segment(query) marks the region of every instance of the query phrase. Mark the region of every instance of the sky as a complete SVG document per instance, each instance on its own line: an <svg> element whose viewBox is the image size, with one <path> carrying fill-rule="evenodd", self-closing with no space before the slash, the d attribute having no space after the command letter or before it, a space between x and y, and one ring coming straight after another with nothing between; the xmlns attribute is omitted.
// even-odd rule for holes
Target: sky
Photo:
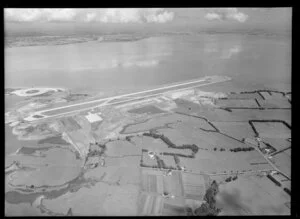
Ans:
<svg viewBox="0 0 300 219"><path fill-rule="evenodd" d="M169 31L196 31L208 29L220 29L224 30L241 29L249 29L284 30L291 29L292 8L89 8L76 9L68 8L57 8L53 9L45 8L23 9L4 8L5 29L7 33L38 32L64 33L81 32L93 32L97 33L106 32L124 32L129 31L146 32L152 31L156 32Z"/></svg>

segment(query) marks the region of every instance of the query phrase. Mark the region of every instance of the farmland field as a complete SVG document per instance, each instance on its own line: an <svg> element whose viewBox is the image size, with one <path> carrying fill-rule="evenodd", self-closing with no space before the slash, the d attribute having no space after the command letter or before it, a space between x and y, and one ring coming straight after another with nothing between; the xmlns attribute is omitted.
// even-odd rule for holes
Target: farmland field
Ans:
<svg viewBox="0 0 300 219"><path fill-rule="evenodd" d="M291 136L290 129L284 124L280 122L255 122L254 125L257 131L261 137L272 138L290 138Z"/></svg>
<svg viewBox="0 0 300 219"><path fill-rule="evenodd" d="M273 158L274 162L275 160L275 165L284 173L288 176L291 177L291 165L290 161L291 157L287 154L285 153L278 153L280 154L276 154Z"/></svg>
<svg viewBox="0 0 300 219"><path fill-rule="evenodd" d="M206 188L207 180L203 175L199 175L187 173L182 173L182 177L185 194L185 197L188 199L198 200L202 201L205 194Z"/></svg>
<svg viewBox="0 0 300 219"><path fill-rule="evenodd" d="M146 105L148 106L144 106L142 107L129 110L128 112L133 113L141 114L145 113L154 114L164 113L165 111L162 110L153 105Z"/></svg>

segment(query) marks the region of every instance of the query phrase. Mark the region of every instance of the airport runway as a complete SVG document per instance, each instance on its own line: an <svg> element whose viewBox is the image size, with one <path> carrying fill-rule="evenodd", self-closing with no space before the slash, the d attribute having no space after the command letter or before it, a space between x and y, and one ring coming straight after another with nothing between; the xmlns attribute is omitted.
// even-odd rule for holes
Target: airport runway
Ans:
<svg viewBox="0 0 300 219"><path fill-rule="evenodd" d="M143 91L126 94L111 97L103 98L97 100L87 101L79 103L43 110L34 112L33 114L25 118L25 120L30 121L37 121L43 119L51 118L68 114L82 111L94 108L96 107L123 103L131 101L155 96L160 95L169 91L179 91L193 88L227 81L232 79L224 76L208 76L201 79L189 82L172 85L162 87ZM125 97L131 97L130 99L122 100L111 103L114 101ZM41 118L36 118L32 116L37 115L41 116ZM133 96L137 95L141 96L134 97ZM182 86L183 88L177 88ZM141 95L141 94L145 94L147 95ZM176 88L178 89L172 89Z"/></svg>

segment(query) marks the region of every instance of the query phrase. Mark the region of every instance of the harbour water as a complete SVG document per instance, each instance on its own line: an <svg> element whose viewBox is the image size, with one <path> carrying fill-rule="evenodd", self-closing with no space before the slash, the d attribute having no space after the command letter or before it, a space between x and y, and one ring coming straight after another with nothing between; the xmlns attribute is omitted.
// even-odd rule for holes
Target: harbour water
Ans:
<svg viewBox="0 0 300 219"><path fill-rule="evenodd" d="M17 151L19 148L24 147L33 147L37 145L37 141L31 140L26 141L22 141L18 140L18 137L12 133L12 127L8 126L10 125L5 125L5 155L8 155L13 153Z"/></svg>
<svg viewBox="0 0 300 219"><path fill-rule="evenodd" d="M30 87L34 86L61 87L76 90L89 90L102 91L126 89L134 89L139 90L154 86L193 79L208 75L226 75L237 81L246 82L251 90L252 84L260 84L273 86L280 83L290 87L291 75L291 42L290 37L234 34L196 34L190 35L152 37L137 41L125 42L102 42L94 41L77 44L49 46L15 47L5 49L5 87Z"/></svg>

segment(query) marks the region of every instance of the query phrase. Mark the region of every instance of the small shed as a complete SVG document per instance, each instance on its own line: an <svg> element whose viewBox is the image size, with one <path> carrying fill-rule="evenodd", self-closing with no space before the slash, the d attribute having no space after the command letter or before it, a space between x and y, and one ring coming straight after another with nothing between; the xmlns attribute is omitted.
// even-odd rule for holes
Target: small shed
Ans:
<svg viewBox="0 0 300 219"><path fill-rule="evenodd" d="M85 116L87 120L91 123L98 122L104 120L99 116L99 112L97 115L97 113L93 113L89 112L88 115Z"/></svg>

